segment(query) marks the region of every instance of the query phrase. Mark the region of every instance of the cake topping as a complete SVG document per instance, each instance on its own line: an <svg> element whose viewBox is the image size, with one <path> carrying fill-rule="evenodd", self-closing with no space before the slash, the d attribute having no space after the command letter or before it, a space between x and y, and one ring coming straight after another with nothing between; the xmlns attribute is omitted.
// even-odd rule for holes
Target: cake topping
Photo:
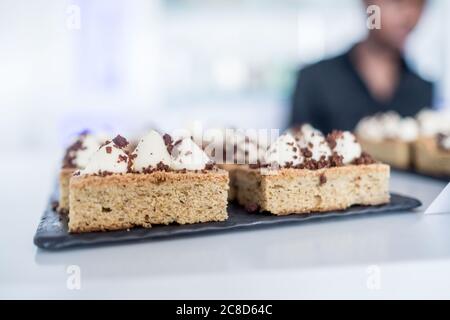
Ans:
<svg viewBox="0 0 450 320"><path fill-rule="evenodd" d="M270 146L265 155L264 159L267 164L277 164L283 167L287 165L291 167L300 165L304 159L300 151L300 149L294 137L289 133L285 133L287 134L282 135Z"/></svg>
<svg viewBox="0 0 450 320"><path fill-rule="evenodd" d="M306 137L310 137L316 135L323 135L321 132L309 124L304 124L290 130L290 132L294 137L297 141L299 141L304 138Z"/></svg>
<svg viewBox="0 0 450 320"><path fill-rule="evenodd" d="M250 137L242 132L238 132L232 131L234 132L226 137L227 148L231 147L230 145L231 143L234 151L233 156L233 163L242 164L255 164L260 158L264 156L266 150L257 140Z"/></svg>
<svg viewBox="0 0 450 320"><path fill-rule="evenodd" d="M324 137L319 131L314 129L306 131L299 139L298 142L303 154L306 158L314 159L312 160L319 161L324 158L327 159L331 156L332 153L330 147Z"/></svg>
<svg viewBox="0 0 450 320"><path fill-rule="evenodd" d="M439 134L438 137L438 145L441 150L446 151L450 151L450 134L447 135L443 134Z"/></svg>
<svg viewBox="0 0 450 320"><path fill-rule="evenodd" d="M129 144L129 142L123 137L119 135L118 135L112 140L116 146L122 149L127 147Z"/></svg>
<svg viewBox="0 0 450 320"><path fill-rule="evenodd" d="M362 152L361 156L353 161L353 164L358 165L368 165L376 163L375 159L367 153L366 152Z"/></svg>
<svg viewBox="0 0 450 320"><path fill-rule="evenodd" d="M356 131L359 136L364 139L374 141L379 141L397 139L407 142L411 142L417 139L419 132L419 128L415 119L409 117L403 118L395 112L388 112L384 113L381 113L374 116L363 118L357 125Z"/></svg>
<svg viewBox="0 0 450 320"><path fill-rule="evenodd" d="M406 117L408 118L404 118L399 122L398 127L398 138L406 142L411 142L415 141L418 137L419 133L419 128L417 123L416 120L410 117Z"/></svg>
<svg viewBox="0 0 450 320"><path fill-rule="evenodd" d="M99 148L104 140L104 136L99 136L93 135L85 131L86 132L81 133L75 142L67 148L63 161L63 168L84 169L88 163L90 158Z"/></svg>
<svg viewBox="0 0 450 320"><path fill-rule="evenodd" d="M163 139L166 146L167 150L171 155L173 148L173 141L172 137L168 134L164 134Z"/></svg>
<svg viewBox="0 0 450 320"><path fill-rule="evenodd" d="M84 170L79 171L81 175L92 174L105 176L106 175L117 173L127 173L129 168L130 158L127 153L122 149L129 144L126 139L118 135L113 141L107 141L105 145L104 145L93 154Z"/></svg>
<svg viewBox="0 0 450 320"><path fill-rule="evenodd" d="M168 150L167 145L173 145L169 135L165 135L164 138L156 131L152 130L145 136L141 139L133 153L134 156L133 171L140 172L146 172L144 171L163 169L165 170L172 165L172 160Z"/></svg>
<svg viewBox="0 0 450 320"><path fill-rule="evenodd" d="M342 161L344 165L350 164L360 157L361 157L362 153L362 149L360 145L357 141L355 136L351 132L345 131L347 132L335 131L327 137L327 141L328 141L332 149L337 155L342 156Z"/></svg>
<svg viewBox="0 0 450 320"><path fill-rule="evenodd" d="M274 163L283 168L288 168L312 170L316 170L353 164L356 165L364 165L376 163L368 154L362 152L362 149L355 136L350 132L334 131L325 138L321 132L309 126L303 125L303 133L297 135L297 141L292 134L293 130L279 137L277 141L270 146L266 154L262 163L258 163L249 167L253 169L274 168ZM301 130L297 128L297 133Z"/></svg>
<svg viewBox="0 0 450 320"><path fill-rule="evenodd" d="M208 129L204 134L202 146L204 150L216 163L237 164L256 164L258 160L263 157L267 149L268 148L263 146L264 138L259 136L257 132L252 131L250 132L244 130L226 129Z"/></svg>
<svg viewBox="0 0 450 320"><path fill-rule="evenodd" d="M211 162L209 158L206 154L191 138L186 138L175 144L172 154L173 158L171 167L175 170L187 170L191 171L200 170L204 170L211 167Z"/></svg>
<svg viewBox="0 0 450 320"><path fill-rule="evenodd" d="M419 124L420 128L420 132L423 136L430 137L436 136L441 133L450 134L450 113L441 111L430 110L426 110L421 111L417 116L417 120Z"/></svg>

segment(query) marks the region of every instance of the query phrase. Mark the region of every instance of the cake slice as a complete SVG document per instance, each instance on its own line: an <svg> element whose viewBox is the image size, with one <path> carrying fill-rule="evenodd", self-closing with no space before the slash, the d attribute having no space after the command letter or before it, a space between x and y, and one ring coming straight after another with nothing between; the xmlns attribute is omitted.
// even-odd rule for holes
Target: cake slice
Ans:
<svg viewBox="0 0 450 320"><path fill-rule="evenodd" d="M269 149L264 159L265 162L257 166L248 166L237 169L236 176L237 198L238 202L251 212L260 211L266 211L276 215L304 214L314 212L322 212L338 210L344 210L354 205L380 205L390 202L389 187L389 181L390 169L388 165L377 163L368 155L361 151L361 147L350 132L335 132L326 138L319 131L310 131L296 138L289 133L281 136Z"/></svg>
<svg viewBox="0 0 450 320"><path fill-rule="evenodd" d="M415 149L415 162L416 170L421 173L437 176L450 176L450 135L443 134L439 134L434 137L422 137L416 142Z"/></svg>
<svg viewBox="0 0 450 320"><path fill-rule="evenodd" d="M133 153L129 155L124 149L128 142L119 136L98 150L85 169L71 179L70 190L69 231L73 233L84 232L118 230L131 228L137 226L148 228L153 225L177 223L182 224L190 224L213 221L223 221L227 219L227 211L228 173L217 168L200 148L190 138L173 143L169 135L162 136L153 130L141 140Z"/></svg>
<svg viewBox="0 0 450 320"><path fill-rule="evenodd" d="M413 146L418 137L419 129L416 120L412 118L401 118L396 112L386 112L362 119L357 126L356 133L359 141L364 151L371 155L375 159L388 164L396 168L405 170L411 168L413 157Z"/></svg>
<svg viewBox="0 0 450 320"><path fill-rule="evenodd" d="M354 165L316 170L312 170L285 168L280 170L273 174L263 173L259 170L248 168L239 168L236 173L238 190L237 196L239 203L245 206L248 211L266 211L276 215L283 215L344 210L354 205L377 205L389 203L388 183L389 179L389 166L381 164L373 164L371 165Z"/></svg>
<svg viewBox="0 0 450 320"><path fill-rule="evenodd" d="M393 167L398 169L405 170L410 169L412 165L413 155L413 144L408 142L403 141L398 139L384 140L380 141L370 140L364 138L358 135L358 140L362 146L363 150L378 160L389 164Z"/></svg>
<svg viewBox="0 0 450 320"><path fill-rule="evenodd" d="M415 144L415 148L414 159L416 170L421 173L436 176L450 176L450 113L445 111L429 110L425 109L416 116L420 126L420 137Z"/></svg>

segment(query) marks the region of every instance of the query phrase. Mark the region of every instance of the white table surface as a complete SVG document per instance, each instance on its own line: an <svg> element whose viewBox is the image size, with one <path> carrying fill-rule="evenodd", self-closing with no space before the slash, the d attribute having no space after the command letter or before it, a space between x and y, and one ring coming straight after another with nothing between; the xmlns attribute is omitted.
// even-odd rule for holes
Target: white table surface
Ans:
<svg viewBox="0 0 450 320"><path fill-rule="evenodd" d="M29 154L13 154L0 160L0 191L2 206L0 217L0 298L59 298L68 299L91 298L217 299L329 298L450 298L450 215L423 216L423 211L445 186L444 182L404 173L392 173L391 191L417 197L425 205L413 214L403 212L360 217L339 218L271 228L188 237L167 240L50 252L38 249L33 244L33 236L53 185L57 160L34 153L31 164ZM71 265L79 266L81 271L81 288L73 291L67 288L67 268ZM368 286L374 278L378 286Z"/></svg>

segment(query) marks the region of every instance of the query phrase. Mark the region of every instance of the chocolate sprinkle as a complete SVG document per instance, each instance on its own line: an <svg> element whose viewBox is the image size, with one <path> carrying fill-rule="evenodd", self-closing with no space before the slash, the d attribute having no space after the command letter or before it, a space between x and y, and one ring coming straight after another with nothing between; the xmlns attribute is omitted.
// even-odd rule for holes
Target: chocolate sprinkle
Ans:
<svg viewBox="0 0 450 320"><path fill-rule="evenodd" d="M337 140L342 137L343 133L344 132L340 131L334 130L333 132L327 135L326 140L328 144L332 151L333 150L334 150L337 144Z"/></svg>
<svg viewBox="0 0 450 320"><path fill-rule="evenodd" d="M158 171L162 172L166 172L170 171L170 167L169 166L164 164L163 162L159 162L156 167L156 168L150 166L147 168L143 169L143 173L146 174L150 174Z"/></svg>
<svg viewBox="0 0 450 320"><path fill-rule="evenodd" d="M312 151L307 148L303 148L302 150L301 148L301 151L304 157L307 158L311 158L313 156Z"/></svg>
<svg viewBox="0 0 450 320"><path fill-rule="evenodd" d="M215 164L214 162L210 162L205 165L205 170L213 170L215 168Z"/></svg>
<svg viewBox="0 0 450 320"><path fill-rule="evenodd" d="M324 175L326 174L322 174L319 179L320 181L320 186L324 185L325 183L326 185L327 180L326 176Z"/></svg>
<svg viewBox="0 0 450 320"><path fill-rule="evenodd" d="M117 161L118 163L123 162L127 162L128 160L128 156L120 155L118 157L118 161Z"/></svg>
<svg viewBox="0 0 450 320"><path fill-rule="evenodd" d="M107 171L100 171L96 174L93 175L98 176L104 177L113 175L114 173Z"/></svg>
<svg viewBox="0 0 450 320"><path fill-rule="evenodd" d="M340 155L335 152L329 158L330 163L332 167L338 167L343 166L343 156Z"/></svg>
<svg viewBox="0 0 450 320"><path fill-rule="evenodd" d="M285 168L290 169L290 168L294 168L294 166L293 162L286 162L285 164Z"/></svg>
<svg viewBox="0 0 450 320"><path fill-rule="evenodd" d="M371 156L368 153L364 152L363 152L360 157L354 160L353 163L355 165L368 165L376 163L376 160Z"/></svg>
<svg viewBox="0 0 450 320"><path fill-rule="evenodd" d="M249 167L251 169L256 169L269 168L270 166L270 164L265 164L263 163L259 160L258 159L256 164L250 164Z"/></svg>
<svg viewBox="0 0 450 320"><path fill-rule="evenodd" d="M111 141L110 140L106 140L103 144L100 145L100 149L101 148L111 143Z"/></svg>
<svg viewBox="0 0 450 320"><path fill-rule="evenodd" d="M170 154L172 154L173 148L174 148L173 144L173 140L171 136L168 134L164 134L163 137L164 142L169 153Z"/></svg>
<svg viewBox="0 0 450 320"><path fill-rule="evenodd" d="M76 158L76 152L80 150L84 150L85 148L83 145L83 136L80 136L75 142L66 149L66 151L65 155L63 159L63 168L68 168L73 169L77 168L76 163L75 165L74 161Z"/></svg>
<svg viewBox="0 0 450 320"><path fill-rule="evenodd" d="M125 138L120 135L118 135L112 140L116 146L120 148L124 148L128 146L129 144L129 142Z"/></svg>
<svg viewBox="0 0 450 320"><path fill-rule="evenodd" d="M109 146L105 148L107 153L110 154L111 154L112 150L112 148L113 147Z"/></svg>

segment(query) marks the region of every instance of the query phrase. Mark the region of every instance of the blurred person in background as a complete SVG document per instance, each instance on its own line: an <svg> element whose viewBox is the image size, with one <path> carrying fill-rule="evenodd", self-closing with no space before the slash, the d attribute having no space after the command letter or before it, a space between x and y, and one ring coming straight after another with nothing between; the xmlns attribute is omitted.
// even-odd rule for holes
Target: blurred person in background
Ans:
<svg viewBox="0 0 450 320"><path fill-rule="evenodd" d="M426 0L364 0L364 6L374 5L379 6L381 14L381 29L370 30L366 39L355 45L347 52L341 55L304 68L300 73L296 84L292 106L291 125L296 125L308 122L324 132L329 132L334 129L352 130L360 119L365 116L384 111L393 110L404 116L413 116L423 108L432 105L433 95L433 84L423 79L408 67L403 56L403 52L406 40L417 24L424 10Z"/></svg>

